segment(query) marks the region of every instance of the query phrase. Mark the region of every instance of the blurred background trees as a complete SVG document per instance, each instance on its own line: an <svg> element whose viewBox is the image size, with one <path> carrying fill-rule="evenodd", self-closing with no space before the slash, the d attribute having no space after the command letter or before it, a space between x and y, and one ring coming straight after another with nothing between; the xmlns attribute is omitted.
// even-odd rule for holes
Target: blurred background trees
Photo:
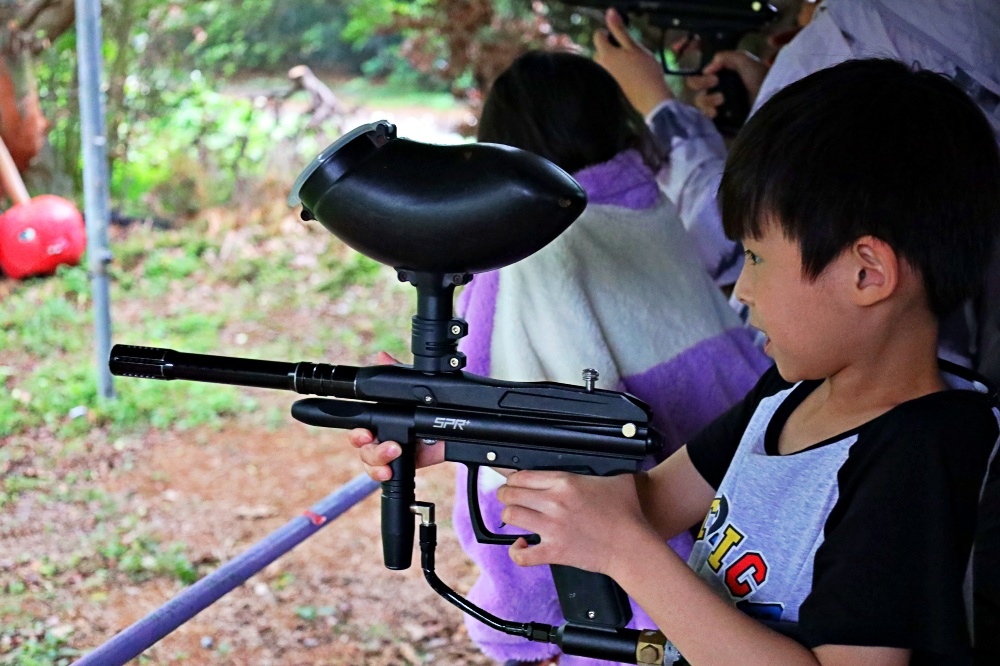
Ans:
<svg viewBox="0 0 1000 666"><path fill-rule="evenodd" d="M275 143L301 137L304 127L273 102L291 88L285 73L293 66L306 65L329 85L363 78L369 84L384 83L400 91L448 92L475 111L484 89L508 62L527 47L572 46L571 31L581 32L582 21L560 4L552 16L549 4L519 0L355 0L333 3L322 0L247 0L237 3L214 0L119 0L103 3L104 62L113 207L127 215L181 216L232 197L246 179L261 176L267 169ZM27 99L37 99L38 121L27 143L49 138L26 175L30 190L53 192L72 197L80 191L81 181L75 33L73 29L73 0L19 0L0 3L0 15L8 29L0 39L22 113ZM0 117L5 123L17 119L0 106ZM316 141L292 147L308 154ZM13 149L16 131L3 133Z"/></svg>
<svg viewBox="0 0 1000 666"><path fill-rule="evenodd" d="M250 181L275 168L275 146L282 146L283 161L277 168L299 163L346 128L333 123L325 128L307 127L309 119L295 117L303 104L282 105L289 91L288 68L305 64L326 84L360 98L381 84L399 93L449 94L467 110L459 129L466 135L473 133L478 107L493 78L515 57L528 48L587 48L600 14L552 0L250 0L237 3L215 0L108 0L103 3L104 63L113 208L127 215L183 216L201 207L219 204L243 192ZM4 93L4 72L0 69L0 132L13 149L39 152L26 176L29 189L74 197L81 185L75 34L73 30L73 0L0 0L0 49L13 93Z"/></svg>

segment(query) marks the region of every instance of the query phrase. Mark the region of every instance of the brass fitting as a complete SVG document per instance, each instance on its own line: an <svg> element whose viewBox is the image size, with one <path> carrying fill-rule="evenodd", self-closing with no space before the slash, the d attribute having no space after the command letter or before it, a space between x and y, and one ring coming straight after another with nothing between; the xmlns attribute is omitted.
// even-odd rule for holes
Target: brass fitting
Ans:
<svg viewBox="0 0 1000 666"><path fill-rule="evenodd" d="M636 650L636 663L640 665L653 665L662 666L664 662L665 647L668 641L665 636L660 630L642 630L640 635Z"/></svg>

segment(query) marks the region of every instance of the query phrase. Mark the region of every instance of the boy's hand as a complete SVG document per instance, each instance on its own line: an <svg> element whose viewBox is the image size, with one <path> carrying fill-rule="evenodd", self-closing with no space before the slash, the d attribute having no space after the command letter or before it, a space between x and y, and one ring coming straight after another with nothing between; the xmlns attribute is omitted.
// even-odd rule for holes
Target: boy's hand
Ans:
<svg viewBox="0 0 1000 666"><path fill-rule="evenodd" d="M392 473L389 464L401 455L402 449L400 444L392 441L378 442L370 431L358 428L348 432L347 437L350 443L359 450L359 456L369 477L376 481L387 481L391 479ZM438 441L429 444L422 442L417 444L415 463L417 469L439 463L444 461L444 449L443 442Z"/></svg>
<svg viewBox="0 0 1000 666"><path fill-rule="evenodd" d="M510 547L510 557L517 565L562 564L600 573L608 573L611 563L623 556L635 541L634 534L653 531L642 514L633 475L625 474L612 477L595 477L562 472L517 471L508 476L506 485L500 487L496 497L506 505L502 513L502 521L539 535L542 542L530 547L523 538Z"/></svg>
<svg viewBox="0 0 1000 666"><path fill-rule="evenodd" d="M392 473L389 464L401 455L402 449L399 443L391 441L377 442L372 432L365 429L358 428L348 432L347 437L352 446L359 449L359 456L369 477L376 481L387 481L391 479ZM417 469L445 461L443 442L424 443L417 443L415 464ZM399 362L386 352L378 352L377 364L395 364Z"/></svg>
<svg viewBox="0 0 1000 666"><path fill-rule="evenodd" d="M595 55L594 60L608 71L616 80L633 106L644 116L652 111L663 102L672 99L673 95L665 80L661 66L652 53L634 40L628 32L623 20L616 10L609 8L605 14L608 31L599 31L594 34ZM609 39L609 33L620 45L616 47Z"/></svg>
<svg viewBox="0 0 1000 666"><path fill-rule="evenodd" d="M751 105L758 95L768 70L768 66L747 51L719 51L713 58L700 75L686 77L687 87L695 92L693 103L708 118L715 118L718 109L725 101L722 92L711 93L707 92L719 84L718 72L723 69L728 69L736 72L747 89Z"/></svg>

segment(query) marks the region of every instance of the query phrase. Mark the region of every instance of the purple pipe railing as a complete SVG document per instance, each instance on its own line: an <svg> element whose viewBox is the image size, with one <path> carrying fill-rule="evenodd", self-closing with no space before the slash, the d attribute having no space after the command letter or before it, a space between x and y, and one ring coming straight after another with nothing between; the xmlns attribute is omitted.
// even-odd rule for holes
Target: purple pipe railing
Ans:
<svg viewBox="0 0 1000 666"><path fill-rule="evenodd" d="M295 518L235 558L182 592L164 605L133 624L76 662L73 666L121 666L137 656L219 599L372 493L380 484L363 475L359 475L319 502L303 515Z"/></svg>

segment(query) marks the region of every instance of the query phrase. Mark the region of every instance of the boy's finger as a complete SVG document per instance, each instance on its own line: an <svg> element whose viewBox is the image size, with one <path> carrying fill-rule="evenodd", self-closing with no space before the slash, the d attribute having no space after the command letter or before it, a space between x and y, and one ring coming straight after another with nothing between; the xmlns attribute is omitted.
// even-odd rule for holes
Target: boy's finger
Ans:
<svg viewBox="0 0 1000 666"><path fill-rule="evenodd" d="M507 525L511 525L529 532L537 534L545 528L550 522L548 518L543 514L537 511L521 506L506 506L501 513L501 519Z"/></svg>
<svg viewBox="0 0 1000 666"><path fill-rule="evenodd" d="M707 69L703 75L694 75L686 77L686 84L689 89L699 92L708 90L718 85L718 77L714 74L708 74Z"/></svg>
<svg viewBox="0 0 1000 666"><path fill-rule="evenodd" d="M610 33L618 43L620 48L633 48L635 43L628 31L620 14L614 8L610 8L606 11L605 18L606 24Z"/></svg>
<svg viewBox="0 0 1000 666"><path fill-rule="evenodd" d="M375 466L365 465L365 472L372 480L381 482L390 480L392 475L392 470L387 466Z"/></svg>
<svg viewBox="0 0 1000 666"><path fill-rule="evenodd" d="M497 499L508 508L512 509L516 507L529 510L546 515L553 515L557 513L559 508L557 503L553 502L550 495L546 492L504 485L497 490ZM505 517L503 521L525 527Z"/></svg>
<svg viewBox="0 0 1000 666"><path fill-rule="evenodd" d="M520 566L532 566L544 563L544 550L540 550L541 544L534 546L529 545L524 538L519 538L509 548L509 556L514 563Z"/></svg>
<svg viewBox="0 0 1000 666"><path fill-rule="evenodd" d="M376 358L376 362L379 364L383 364L387 365L400 363L393 357L385 351L379 351Z"/></svg>
<svg viewBox="0 0 1000 666"><path fill-rule="evenodd" d="M725 101L725 97L723 93L718 92L707 94L703 97L707 105L714 109L722 105Z"/></svg>
<svg viewBox="0 0 1000 666"><path fill-rule="evenodd" d="M513 473L507 476L507 486L538 490L544 490L553 487L566 473L547 471L541 471L521 470Z"/></svg>
<svg viewBox="0 0 1000 666"><path fill-rule="evenodd" d="M396 442L387 442L379 444L371 443L360 447L360 456L363 463L374 467L387 465L397 458L401 453L401 448Z"/></svg>
<svg viewBox="0 0 1000 666"><path fill-rule="evenodd" d="M349 441L355 448L359 448L367 444L374 442L374 435L369 431L362 428L358 428L352 430L347 433L347 437Z"/></svg>
<svg viewBox="0 0 1000 666"><path fill-rule="evenodd" d="M695 105L698 110L709 119L714 119L717 114L717 107L713 105L708 104L703 97L695 100Z"/></svg>
<svg viewBox="0 0 1000 666"><path fill-rule="evenodd" d="M614 48L609 39L609 33L605 30L596 30L593 35L593 40L595 51L595 58L600 59L601 55L607 51L607 49Z"/></svg>

